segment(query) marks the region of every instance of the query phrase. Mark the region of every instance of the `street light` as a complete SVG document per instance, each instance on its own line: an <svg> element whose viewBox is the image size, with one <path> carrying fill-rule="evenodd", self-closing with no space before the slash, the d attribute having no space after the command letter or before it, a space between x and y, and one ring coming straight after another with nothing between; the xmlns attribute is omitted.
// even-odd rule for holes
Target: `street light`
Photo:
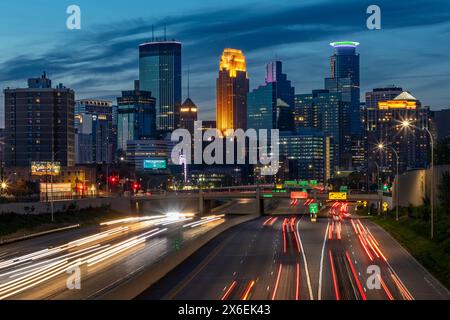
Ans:
<svg viewBox="0 0 450 320"><path fill-rule="evenodd" d="M432 133L431 133L427 127L419 128L413 125L410 121L406 120L405 120L401 123L403 128L408 129L412 127L416 128L417 129L422 130L427 132L430 138L431 148L431 163L430 167L431 171L431 188L430 192L431 204L431 239L433 239L434 235L434 181L434 141Z"/></svg>
<svg viewBox="0 0 450 320"><path fill-rule="evenodd" d="M0 185L0 194L4 194L3 193L8 187L8 185L6 181L2 181Z"/></svg>
<svg viewBox="0 0 450 320"><path fill-rule="evenodd" d="M378 214L381 215L381 206L383 201L382 200L382 193L381 195L379 191L380 185L380 181L381 183L380 176L380 168L379 164L375 161L373 161L377 168L377 194L379 195L379 199Z"/></svg>
<svg viewBox="0 0 450 320"><path fill-rule="evenodd" d="M391 146L387 146L390 147L396 156L396 174L397 178L396 193L396 221L400 220L399 219L399 194L400 190L399 185L399 156L397 151ZM383 151L385 148L384 144L382 143L381 142L378 146L378 150Z"/></svg>

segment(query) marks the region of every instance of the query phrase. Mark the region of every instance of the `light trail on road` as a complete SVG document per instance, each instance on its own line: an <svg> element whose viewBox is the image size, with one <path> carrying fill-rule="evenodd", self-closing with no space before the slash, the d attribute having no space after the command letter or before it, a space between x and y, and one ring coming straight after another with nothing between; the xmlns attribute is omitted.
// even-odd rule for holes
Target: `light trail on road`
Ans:
<svg viewBox="0 0 450 320"><path fill-rule="evenodd" d="M76 267L84 270L90 275L107 270L122 262L125 257L135 254L145 248L147 241L160 236L167 237L169 232L177 230L196 236L190 231L183 231L182 224L195 218L190 214L176 214L178 215L134 217L115 220L101 223L98 228L110 228L62 244L12 257L4 254L5 260L0 262L0 300L14 297L23 294L27 294L31 289L39 293L41 288L59 288L60 292L68 291L65 281L69 275L68 271ZM208 229L226 218L222 215L213 215L194 221L192 226L198 228L204 227ZM158 250L153 246L146 246L150 250ZM141 269L141 264L135 267ZM159 248L163 248L160 243Z"/></svg>

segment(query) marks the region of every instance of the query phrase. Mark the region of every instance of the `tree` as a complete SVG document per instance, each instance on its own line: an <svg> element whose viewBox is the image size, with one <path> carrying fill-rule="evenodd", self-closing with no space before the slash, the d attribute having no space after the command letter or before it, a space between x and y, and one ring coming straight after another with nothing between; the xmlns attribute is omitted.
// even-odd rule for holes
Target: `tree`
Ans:
<svg viewBox="0 0 450 320"><path fill-rule="evenodd" d="M450 137L449 137L442 139L438 140L438 141L435 147L435 164L437 165L450 164Z"/></svg>
<svg viewBox="0 0 450 320"><path fill-rule="evenodd" d="M438 184L439 198L441 206L447 210L447 214L449 213L450 201L450 172L447 171L442 174L439 185Z"/></svg>

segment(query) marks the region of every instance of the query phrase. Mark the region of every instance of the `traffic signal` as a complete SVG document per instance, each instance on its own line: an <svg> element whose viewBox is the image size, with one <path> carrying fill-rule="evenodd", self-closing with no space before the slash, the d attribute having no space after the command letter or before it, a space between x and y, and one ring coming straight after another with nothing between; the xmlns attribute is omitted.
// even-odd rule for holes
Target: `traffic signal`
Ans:
<svg viewBox="0 0 450 320"><path fill-rule="evenodd" d="M119 181L119 177L117 176L110 176L109 179L110 184L114 185L118 183Z"/></svg>
<svg viewBox="0 0 450 320"><path fill-rule="evenodd" d="M384 185L383 183L383 191L385 192L389 191L389 186L386 182Z"/></svg>

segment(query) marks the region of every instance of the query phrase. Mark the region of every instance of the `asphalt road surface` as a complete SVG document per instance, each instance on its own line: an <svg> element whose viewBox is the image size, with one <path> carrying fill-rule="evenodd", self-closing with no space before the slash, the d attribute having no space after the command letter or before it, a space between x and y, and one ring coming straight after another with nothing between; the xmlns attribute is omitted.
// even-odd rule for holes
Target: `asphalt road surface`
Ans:
<svg viewBox="0 0 450 320"><path fill-rule="evenodd" d="M433 277L385 231L367 219L348 218L341 221L330 218L319 219L314 224L307 215L294 214L265 217L242 224L227 231L206 245L177 268L142 294L136 299L215 300L269 300L273 299L296 300L389 300L434 299L450 299L449 291ZM298 213L302 210L291 209Z"/></svg>

